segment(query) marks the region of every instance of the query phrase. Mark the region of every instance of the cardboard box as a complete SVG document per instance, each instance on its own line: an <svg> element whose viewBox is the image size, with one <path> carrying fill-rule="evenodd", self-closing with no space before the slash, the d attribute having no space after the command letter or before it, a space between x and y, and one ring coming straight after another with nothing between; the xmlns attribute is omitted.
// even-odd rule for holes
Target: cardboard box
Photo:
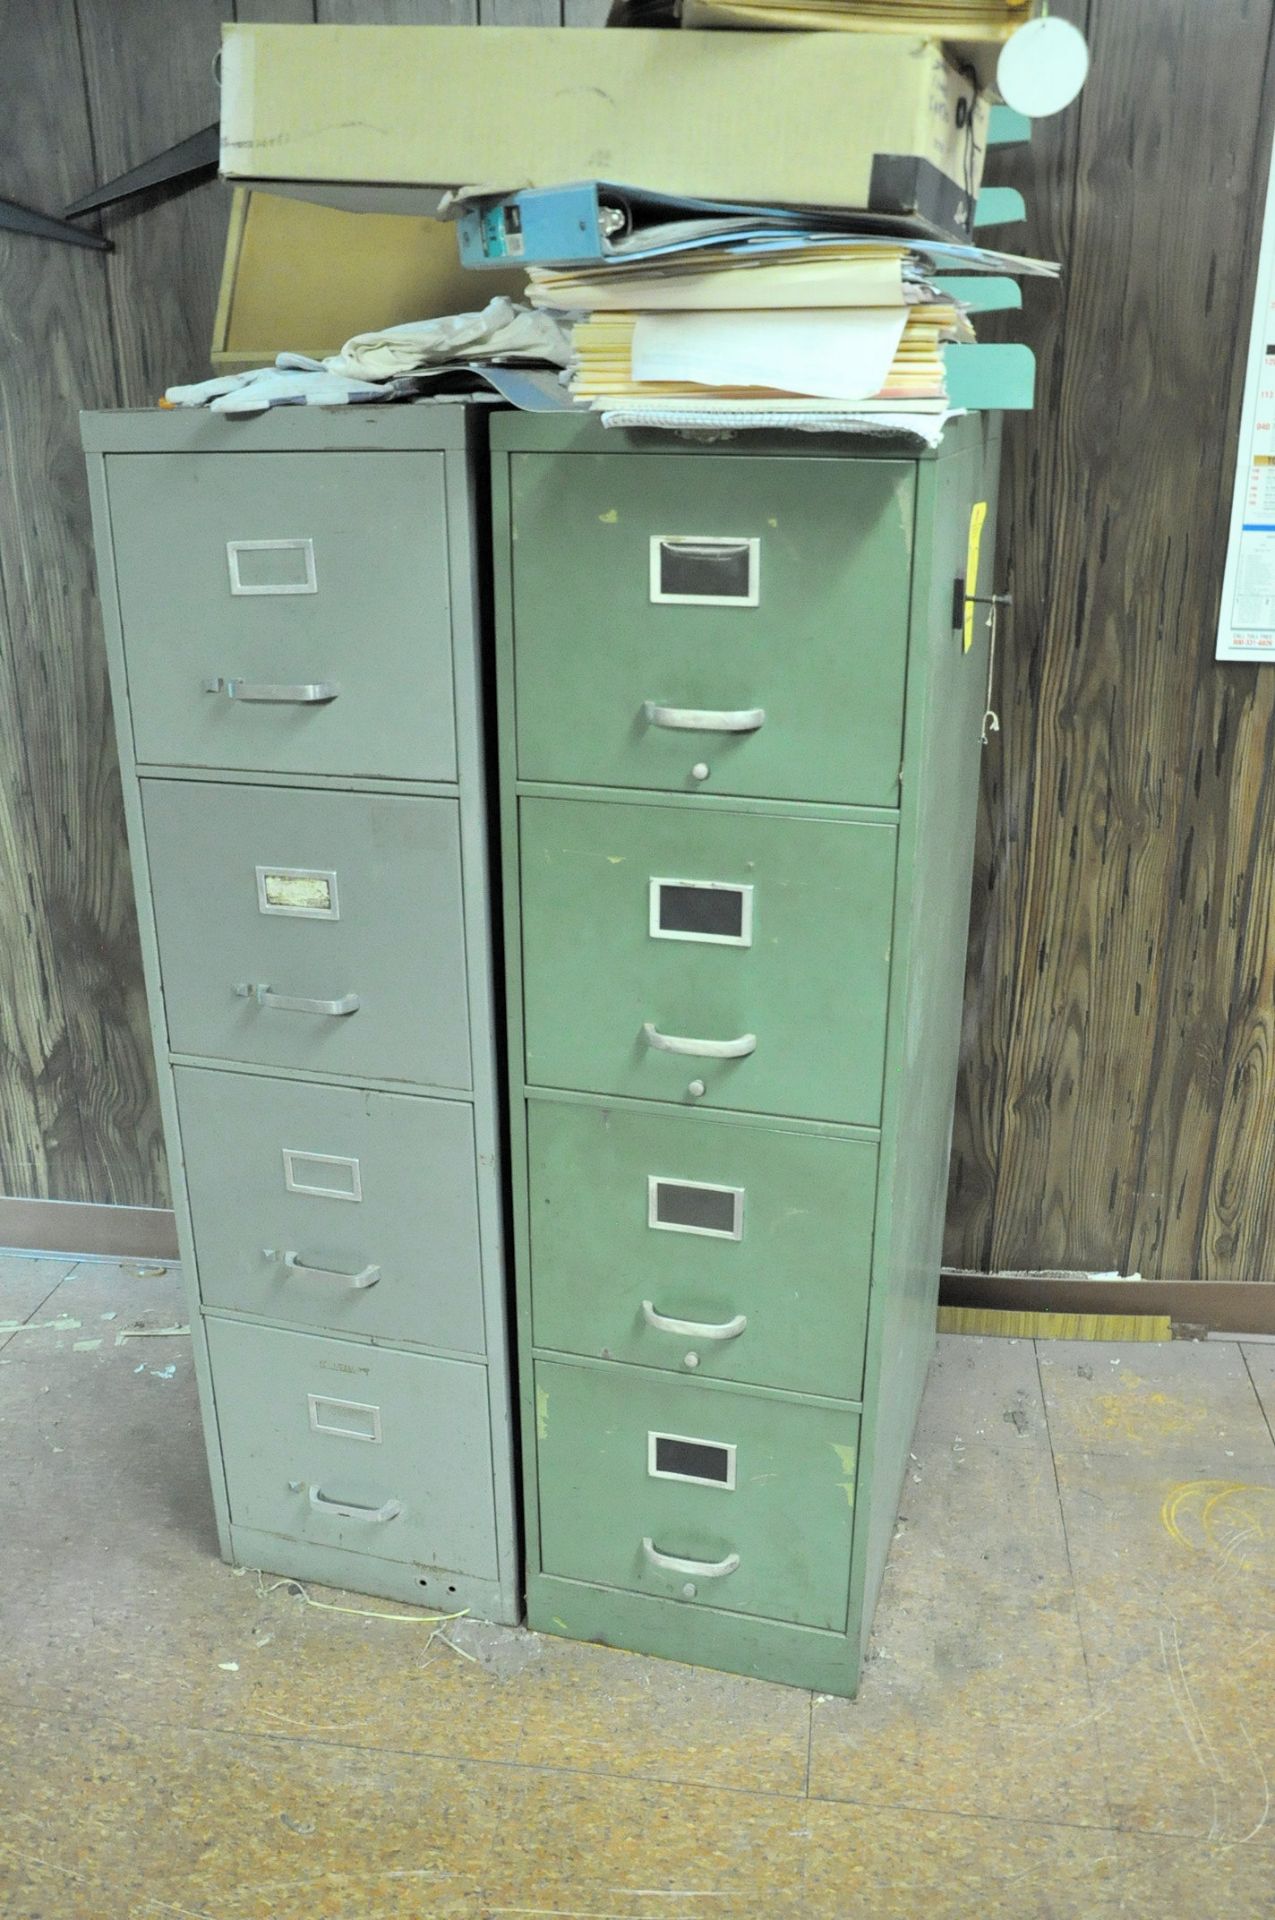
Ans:
<svg viewBox="0 0 1275 1920"><path fill-rule="evenodd" d="M396 214L352 213L297 199L242 189L234 193L211 354L212 367L220 374L271 365L280 351L296 351L319 359L335 353L355 333L440 315L478 310L498 294L523 299L526 281L523 272L475 272L460 267L454 224Z"/></svg>
<svg viewBox="0 0 1275 1920"><path fill-rule="evenodd" d="M221 168L226 178L263 184L309 183L308 190L469 188L496 192L604 177L648 190L710 198L870 209L918 167L940 179L955 210L973 199L981 179L988 105L932 40L896 35L505 28L265 25L223 28Z"/></svg>
<svg viewBox="0 0 1275 1920"><path fill-rule="evenodd" d="M958 33L952 30L960 17L949 13L945 20L941 4L936 4L930 21L916 13L893 20L852 15L828 7L823 0L812 5L800 0L708 0L681 0L680 23L684 29L802 30L807 31L911 34L939 38L955 65L973 67L984 90L995 93L997 60L1002 46L1029 16L1028 10L1017 11L1000 20L975 23L961 20Z"/></svg>

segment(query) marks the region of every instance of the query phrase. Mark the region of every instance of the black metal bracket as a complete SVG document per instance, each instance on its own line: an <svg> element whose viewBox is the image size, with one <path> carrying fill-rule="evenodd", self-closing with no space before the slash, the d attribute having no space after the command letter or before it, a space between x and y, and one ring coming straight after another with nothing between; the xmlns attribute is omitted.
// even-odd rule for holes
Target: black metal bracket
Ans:
<svg viewBox="0 0 1275 1920"><path fill-rule="evenodd" d="M177 183L190 186L216 174L219 165L220 127L215 123L159 153L136 167L82 196L64 209L65 215L71 217L98 210L157 187Z"/></svg>
<svg viewBox="0 0 1275 1920"><path fill-rule="evenodd" d="M952 613L952 628L963 627L967 606L987 606L993 608L1009 607L1014 604L1010 594L994 594L988 595L966 594L966 576L958 575L953 580Z"/></svg>
<svg viewBox="0 0 1275 1920"><path fill-rule="evenodd" d="M67 220L46 214L9 200L0 199L0 231L19 233L60 243L100 251L112 251L113 244L110 240L74 225Z"/></svg>
<svg viewBox="0 0 1275 1920"><path fill-rule="evenodd" d="M966 600L966 576L962 574L955 577L953 583L952 612L951 625L954 630L963 625Z"/></svg>
<svg viewBox="0 0 1275 1920"><path fill-rule="evenodd" d="M8 200L0 199L0 229L98 251L113 251L113 241L73 224L75 217L117 204L140 193L176 183L187 188L215 175L219 167L220 126L214 123L73 201L59 218Z"/></svg>

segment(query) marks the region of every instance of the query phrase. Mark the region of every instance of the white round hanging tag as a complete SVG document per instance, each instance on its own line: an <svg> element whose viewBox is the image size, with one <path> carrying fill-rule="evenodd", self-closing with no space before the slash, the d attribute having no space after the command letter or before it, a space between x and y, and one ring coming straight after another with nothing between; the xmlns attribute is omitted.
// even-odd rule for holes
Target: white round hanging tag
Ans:
<svg viewBox="0 0 1275 1920"><path fill-rule="evenodd" d="M1089 51L1083 35L1073 24L1059 18L1045 17L1025 23L1004 45L997 62L997 86L1007 106L1031 118L1047 117L1070 105L1082 88L1089 70Z"/></svg>

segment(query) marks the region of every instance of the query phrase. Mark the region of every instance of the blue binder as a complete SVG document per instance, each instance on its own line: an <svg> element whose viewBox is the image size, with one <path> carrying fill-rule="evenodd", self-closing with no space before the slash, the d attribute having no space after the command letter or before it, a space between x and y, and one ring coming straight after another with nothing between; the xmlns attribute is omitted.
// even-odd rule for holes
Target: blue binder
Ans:
<svg viewBox="0 0 1275 1920"><path fill-rule="evenodd" d="M544 265L573 265L625 259L655 258L684 250L697 238L702 245L706 229L733 243L752 241L761 245L774 236L845 231L848 215L667 197L606 182L591 181L527 190L467 206L458 219L461 264L468 268Z"/></svg>

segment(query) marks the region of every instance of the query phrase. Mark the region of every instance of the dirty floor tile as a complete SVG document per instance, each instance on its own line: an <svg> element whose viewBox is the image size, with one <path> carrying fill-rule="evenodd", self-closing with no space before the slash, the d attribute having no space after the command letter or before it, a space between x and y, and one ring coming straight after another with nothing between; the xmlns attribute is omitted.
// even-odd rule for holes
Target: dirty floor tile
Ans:
<svg viewBox="0 0 1275 1920"><path fill-rule="evenodd" d="M446 1629L461 1651L434 1641L426 1617L378 1600L312 1589L317 1608L272 1576L237 1575L218 1560L188 1336L127 1338L132 1325L173 1326L181 1303L172 1274L120 1288L113 1269L97 1267L65 1284L81 1328L21 1336L0 1367L0 1422L26 1440L0 1462L14 1517L5 1541L6 1643L0 1657L0 1687L24 1687L51 1709L76 1702L154 1723L339 1741L349 1746L630 1775L799 1795L804 1791L809 1729L808 1696L767 1683L465 1621ZM102 1301L128 1298L116 1321L101 1322Z"/></svg>
<svg viewBox="0 0 1275 1920"><path fill-rule="evenodd" d="M154 1692L171 1703L181 1700L205 1665L201 1651L217 1625L228 1589L242 1588L219 1561L188 1337L115 1343L115 1322L99 1322L90 1336L86 1320L82 1329L17 1335L0 1356L0 1503L5 1513L0 1681L47 1689L51 1700L108 1700L119 1712L128 1712L131 1673L141 1668L154 1674Z"/></svg>
<svg viewBox="0 0 1275 1920"><path fill-rule="evenodd" d="M1059 1484L1078 1608L1090 1668L1095 1677L1123 1670L1132 1655L1158 1643L1159 1625L1176 1620L1182 1639L1215 1638L1220 1647L1275 1625L1275 1456L1250 1465L1227 1462L1230 1472L1183 1477L1183 1468L1134 1457L1121 1462L1105 1455L1075 1454L1058 1458Z"/></svg>
<svg viewBox="0 0 1275 1920"><path fill-rule="evenodd" d="M80 1263L58 1288L51 1304L62 1315L81 1319L85 1334L102 1334L112 1339L121 1333L146 1327L189 1326L189 1307L180 1267L175 1263L137 1261L119 1263L96 1261Z"/></svg>
<svg viewBox="0 0 1275 1920"><path fill-rule="evenodd" d="M5 1806L0 1838L0 1901L7 1920L85 1915L102 1920L155 1920L168 1913L231 1920L377 1920L386 1915L473 1915L490 1849L511 1812L512 1792L502 1777L440 1763L355 1753L333 1745L256 1740L67 1720L38 1722L21 1713L6 1717L6 1780L23 1782L20 1806Z"/></svg>
<svg viewBox="0 0 1275 1920"><path fill-rule="evenodd" d="M1275 1684L1275 1638L1271 1633L1216 1651L1200 1640L1183 1644L1171 1623L1156 1628L1154 1647L1119 1676L1095 1684L1095 1696L1100 1704L1097 1731L1105 1765L1113 1822L1125 1830L1175 1836L1194 1845L1235 1845L1264 1856L1269 1884L1275 1891L1275 1832L1271 1824L1270 1786L1275 1777L1275 1720L1271 1705Z"/></svg>
<svg viewBox="0 0 1275 1920"><path fill-rule="evenodd" d="M809 1814L810 1847L803 1913L819 1920L1087 1920L1124 1920L1122 1866L1112 1833L1098 1829L1003 1819L992 1820L814 1805ZM1177 1910L1165 1908L1157 1920L1165 1920Z"/></svg>
<svg viewBox="0 0 1275 1920"><path fill-rule="evenodd" d="M243 1639L242 1687L222 1693L215 1706L218 1723L249 1730L338 1739L346 1744L465 1759L800 1796L804 1792L809 1730L809 1696L795 1689L471 1621L455 1622L430 1644L430 1628L325 1615L278 1590ZM347 1605L376 1607L379 1603L347 1596Z"/></svg>
<svg viewBox="0 0 1275 1920"><path fill-rule="evenodd" d="M607 1791L597 1782L526 1779L514 1804L518 1818L489 1856L482 1912L492 1920L518 1920L531 1913L581 1920L773 1920L982 1920L1039 1915L1054 1920L1105 1920L1118 1914L1118 1871L1110 1834L1079 1829L778 1801L697 1791L676 1795L627 1783ZM1035 1891L1056 1904L1032 1904Z"/></svg>
<svg viewBox="0 0 1275 1920"><path fill-rule="evenodd" d="M1257 1840L1265 1848L1275 1844L1268 1818L1268 1783L1275 1779L1275 1460L1237 1473L1234 1479L1178 1480L1175 1473L1142 1460L1079 1455L1060 1459L1059 1470L1081 1622L1113 1819L1118 1826L1194 1837L1207 1843Z"/></svg>
<svg viewBox="0 0 1275 1920"><path fill-rule="evenodd" d="M1208 1916L1210 1920L1266 1920L1275 1908L1275 1865L1268 1850L1238 1843L1203 1843L1199 1838L1177 1839L1119 1834L1113 1838L1125 1905L1118 1910L1125 1920L1177 1920L1177 1916Z"/></svg>
<svg viewBox="0 0 1275 1920"><path fill-rule="evenodd" d="M810 1789L813 1796L859 1803L1102 1824L1108 1817L1102 1769L1051 1459L1023 1436L1020 1452L977 1444L919 1456L909 1475L859 1696L854 1703L818 1697L813 1712Z"/></svg>
<svg viewBox="0 0 1275 1920"><path fill-rule="evenodd" d="M1222 1470L1227 1460L1275 1457L1275 1449L1238 1345L1216 1342L1118 1343L1042 1342L1039 1356L1053 1451L1059 1456L1076 1452L1177 1463L1199 1474Z"/></svg>
<svg viewBox="0 0 1275 1920"><path fill-rule="evenodd" d="M1275 1432L1275 1344L1242 1342L1241 1350L1269 1427Z"/></svg>
<svg viewBox="0 0 1275 1920"><path fill-rule="evenodd" d="M54 1317L52 1307L47 1315L42 1312L44 1305L64 1278L73 1271L76 1262L0 1255L0 1349L7 1343L16 1327L30 1320Z"/></svg>
<svg viewBox="0 0 1275 1920"><path fill-rule="evenodd" d="M993 1584L1004 1582L1027 1594L1068 1577L1066 1543L1059 1510L1055 1472L1051 1457L1034 1445L1029 1435L1016 1435L1014 1440L993 1445L953 1438L913 1453L901 1492L890 1565L898 1569L927 1566L933 1581Z"/></svg>
<svg viewBox="0 0 1275 1920"><path fill-rule="evenodd" d="M809 1739L809 1695L793 1688L545 1637L542 1641L543 1659L512 1713L489 1683L474 1725L473 1748L499 1754L505 1727L516 1737L515 1756L522 1765L571 1767L582 1771L798 1796L804 1792Z"/></svg>
<svg viewBox="0 0 1275 1920"><path fill-rule="evenodd" d="M29 1276L0 1262L0 1295L68 1323L13 1333L0 1353L0 1496L7 1514L0 1575L0 1909L8 1920L503 1920L1024 1920L1257 1920L1275 1909L1270 1785L1275 1773L1275 1450L1253 1386L1275 1401L1275 1351L1213 1342L1166 1348L1042 1345L1045 1420L1031 1342L945 1339L929 1385L859 1702L850 1703L461 1619L445 1627L388 1603L270 1580L219 1562L187 1335L118 1337L188 1319L178 1271L82 1264L49 1292L50 1262Z"/></svg>
<svg viewBox="0 0 1275 1920"><path fill-rule="evenodd" d="M485 1867L484 1915L505 1917L528 1913L634 1917L659 1914L661 1920L711 1912L712 1920L756 1920L759 1916L808 1913L804 1893L812 1847L808 1803L798 1800L536 1774L521 1774L509 1805L511 1813Z"/></svg>
<svg viewBox="0 0 1275 1920"><path fill-rule="evenodd" d="M1028 1339L1011 1340L940 1334L930 1370L913 1448L920 1455L935 1447L946 1449L957 1439L969 1446L977 1442L989 1445L1003 1444L1019 1452L1023 1440L1048 1453L1049 1437L1041 1396L1035 1345Z"/></svg>

